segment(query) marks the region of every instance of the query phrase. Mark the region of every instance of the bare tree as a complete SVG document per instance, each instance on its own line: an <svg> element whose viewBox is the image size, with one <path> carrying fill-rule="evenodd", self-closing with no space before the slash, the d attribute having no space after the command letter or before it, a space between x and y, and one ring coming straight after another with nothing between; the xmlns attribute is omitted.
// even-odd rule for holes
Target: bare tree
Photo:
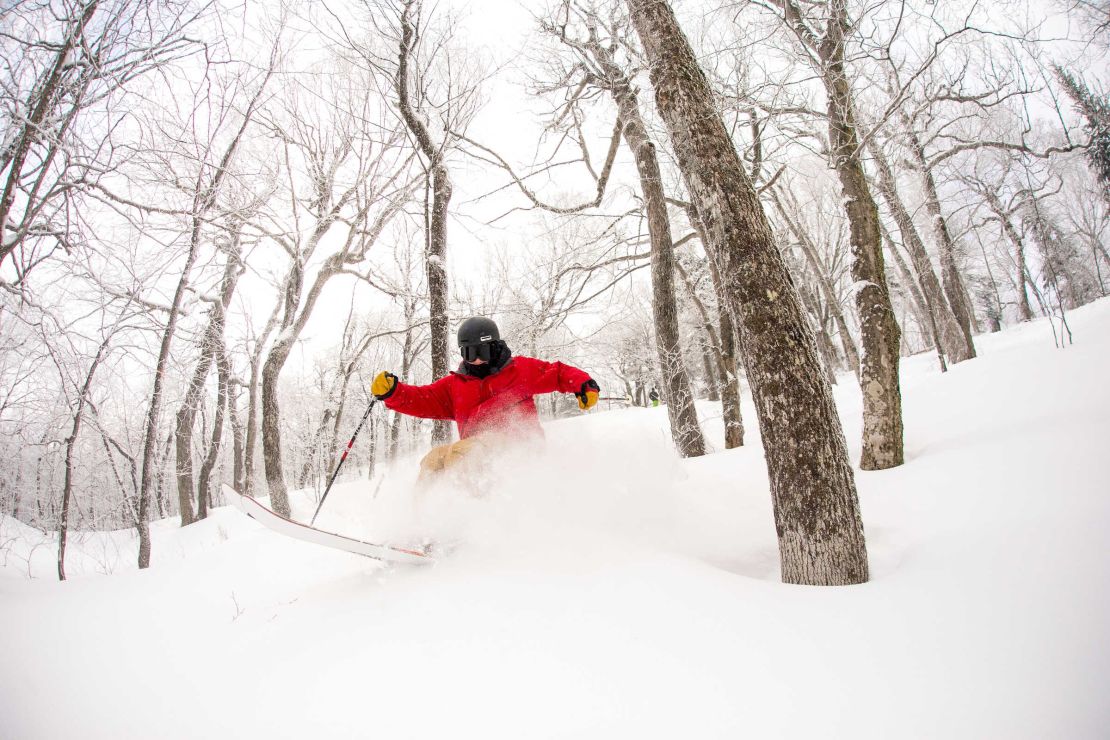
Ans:
<svg viewBox="0 0 1110 740"><path fill-rule="evenodd" d="M90 363L79 388L75 388L76 392L75 407L72 413L72 426L65 441L64 477L58 533L59 537L58 544L57 569L59 580L65 580L65 556L71 506L73 498L75 470L77 463L75 452L86 409L90 402L90 394L94 378L118 330L121 321L117 320L114 326L106 333ZM54 360L61 378L63 388L69 384L63 366L65 362L55 356ZM45 345L49 348L50 342L46 340Z"/></svg>
<svg viewBox="0 0 1110 740"><path fill-rule="evenodd" d="M349 74L333 77L332 89L316 87L305 99L288 100L289 108L282 114L287 120L270 119L270 129L281 142L281 160L291 183L287 190L288 206L268 219L282 225L290 215L293 223L262 231L289 256L291 266L280 287L281 303L278 337L270 347L262 371L262 439L266 478L274 510L288 517L291 513L285 477L278 384L279 376L327 283L335 276L358 268L389 223L411 199L413 187L409 174L411 160L403 150L399 131L388 121L377 120L378 111L364 93L368 85L349 67ZM324 259L307 289L309 263L324 240L336 226L344 230L334 251ZM303 191L295 181L302 166L309 178ZM322 100L321 120L312 120L315 100Z"/></svg>
<svg viewBox="0 0 1110 740"><path fill-rule="evenodd" d="M122 92L139 78L196 51L200 45L186 33L206 11L207 5L173 0L150 7L140 0L66 0L56 3L10 3L0 15L0 52L4 59L4 80L0 87L0 176L0 267L12 256L13 283L20 284L29 272L60 248L70 252L82 244L78 194L115 171L122 152L111 140L125 112L117 108Z"/></svg>
<svg viewBox="0 0 1110 740"><path fill-rule="evenodd" d="M840 298L834 284L834 279L820 257L820 250L802 221L802 209L793 194L786 186L776 185L768 190L772 202L802 251L806 262L815 277L828 309L834 321L847 364L856 376L860 377L860 360L859 353L840 304Z"/></svg>
<svg viewBox="0 0 1110 740"><path fill-rule="evenodd" d="M206 379L213 364L222 365L219 395L222 401L226 400L227 388L226 356L223 337L227 311L243 268L240 251L241 224L233 224L230 230L230 243L226 247L226 261L218 298L212 303L207 324L200 339L200 356L197 362L183 402L177 412L175 430L176 474L178 489L178 500L182 527L195 521L192 503L195 494L193 472L193 426ZM224 403L218 403L215 427L222 427ZM200 489L200 508L204 510L207 491L202 482ZM218 450L219 442L217 437L212 447Z"/></svg>
<svg viewBox="0 0 1110 740"><path fill-rule="evenodd" d="M648 58L657 107L668 128L683 177L705 228L711 255L726 283L731 311L736 319L763 436L778 534L782 576L785 582L829 585L865 582L868 578L867 557L854 480L835 406L807 320L756 193L717 111L706 79L668 4L662 0L628 0L629 13Z"/></svg>
<svg viewBox="0 0 1110 740"><path fill-rule="evenodd" d="M154 370L153 386L146 416L139 493L139 515L138 530L140 539L138 561L140 569L149 567L151 552L149 525L151 497L156 465L155 448L167 367L169 362L171 348L190 282L192 270L206 237L204 227L217 203L234 158L257 111L272 68L263 77L244 112L236 120L229 108L223 108L224 121L233 127L229 142L219 151L214 140L202 145L201 156L197 162L191 193L191 206L186 215L188 227L185 259L169 309Z"/></svg>
<svg viewBox="0 0 1110 740"><path fill-rule="evenodd" d="M656 151L641 112L638 97L629 72L624 69L617 58L627 33L627 20L619 10L619 3L612 3L604 20L594 7L566 0L558 12L556 21L544 23L544 30L576 53L582 76L577 88L595 87L606 91L616 104L623 137L634 157L639 177L651 246L652 281L656 344L672 435L679 453L685 457L701 456L706 453L705 441L698 421L688 374L683 361L674 284L675 260L669 213Z"/></svg>

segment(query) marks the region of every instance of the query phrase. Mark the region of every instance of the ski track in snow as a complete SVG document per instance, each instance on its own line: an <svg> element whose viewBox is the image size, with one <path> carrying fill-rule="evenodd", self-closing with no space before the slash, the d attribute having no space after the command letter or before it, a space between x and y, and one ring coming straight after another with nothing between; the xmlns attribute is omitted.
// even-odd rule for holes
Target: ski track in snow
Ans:
<svg viewBox="0 0 1110 740"><path fill-rule="evenodd" d="M416 457L399 461L371 481L349 477L335 486L317 523L338 533L405 544L427 536L457 548L433 568L394 567L275 535L227 506L184 530L170 520L153 524L153 568L136 571L133 533L79 534L70 541L66 583L55 582L55 544L9 518L0 522L0 738L428 738L813 738L1099 738L1110 725L1110 638L1110 565L1105 538L1110 525L1110 299L1071 313L1075 345L1059 351L1044 320L976 338L981 357L940 374L928 353L902 362L907 462L895 470L857 473L872 570L871 583L826 590L781 584L766 475L751 398L744 405L747 447L683 462L671 451L665 408L613 411L549 423L547 448L539 457L505 456L480 500L444 487L413 500ZM844 375L835 392L853 460L859 462L859 389ZM719 404L698 403L708 437L715 449L723 447ZM294 496L295 518L306 522L316 505L311 491Z"/></svg>

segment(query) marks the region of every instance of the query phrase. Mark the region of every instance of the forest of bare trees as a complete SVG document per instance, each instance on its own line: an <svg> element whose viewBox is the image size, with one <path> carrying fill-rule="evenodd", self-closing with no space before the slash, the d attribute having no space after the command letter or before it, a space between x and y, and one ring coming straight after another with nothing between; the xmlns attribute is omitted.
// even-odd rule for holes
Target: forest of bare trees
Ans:
<svg viewBox="0 0 1110 740"><path fill-rule="evenodd" d="M219 482L262 496L287 515L291 489L319 488L367 403L373 373L388 368L406 382L427 383L454 368L454 327L471 314L493 316L514 351L586 367L603 389L599 410L648 405L652 389L663 398L677 455L695 457L743 446L745 424L762 430L784 581L844 585L868 580L868 563L854 471L893 468L904 463L900 358L926 352L941 372L976 358L976 335L1048 316L1062 348L1069 342L1068 313L1110 291L1110 73L1110 1L1059 0L1055 3L898 0L523 0L502 18L485 3L373 0L226 5L205 0L36 0L11 3L0 19L0 456L0 512L58 536L58 576L64 580L66 535L77 530L135 529L141 568L151 563L150 523L172 517L186 527L220 503ZM451 439L450 425L374 412L343 474L369 477L378 463ZM830 387L851 383L863 400L861 458L851 460ZM540 403L547 418L578 412L573 397ZM751 398L754 418L743 418L740 398Z"/></svg>

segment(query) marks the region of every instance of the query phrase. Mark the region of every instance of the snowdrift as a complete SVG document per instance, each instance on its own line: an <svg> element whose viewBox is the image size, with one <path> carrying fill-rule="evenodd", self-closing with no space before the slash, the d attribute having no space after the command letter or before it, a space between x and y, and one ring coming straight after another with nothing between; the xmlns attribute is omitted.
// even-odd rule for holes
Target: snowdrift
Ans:
<svg viewBox="0 0 1110 740"><path fill-rule="evenodd" d="M505 457L481 499L461 497L447 487L413 498L414 460L336 485L317 523L358 538L398 540L427 537L454 544L455 553L431 569L398 568L280 537L226 507L183 531L172 521L155 523L153 568L138 572L132 533L80 534L70 546L66 583L53 582L56 555L52 540L9 519L0 524L0 738L274 737L698 738L984 738L1105 737L1110 723L1110 638L1110 567L1105 534L1110 528L1110 300L1071 313L1075 345L1057 350L1043 320L977 339L981 357L940 374L933 357L917 356L902 363L907 463L894 471L857 472L873 581L851 588L823 589L782 585L762 453L753 407L746 403L747 445L694 460L679 460L668 443L665 408L604 412L549 424L547 449L536 458ZM850 377L835 391L851 452L858 460L859 396ZM711 442L721 450L720 408L709 403L698 406ZM305 522L316 506L313 491L295 497L295 516Z"/></svg>

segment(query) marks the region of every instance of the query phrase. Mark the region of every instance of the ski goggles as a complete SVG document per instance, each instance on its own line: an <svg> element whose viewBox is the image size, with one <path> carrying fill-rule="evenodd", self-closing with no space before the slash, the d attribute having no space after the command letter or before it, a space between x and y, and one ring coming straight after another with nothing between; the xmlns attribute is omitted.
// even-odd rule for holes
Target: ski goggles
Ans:
<svg viewBox="0 0 1110 740"><path fill-rule="evenodd" d="M467 362L473 362L480 359L484 362L489 363L491 358L491 343L487 342L483 342L479 344L462 345L460 349L463 359Z"/></svg>

